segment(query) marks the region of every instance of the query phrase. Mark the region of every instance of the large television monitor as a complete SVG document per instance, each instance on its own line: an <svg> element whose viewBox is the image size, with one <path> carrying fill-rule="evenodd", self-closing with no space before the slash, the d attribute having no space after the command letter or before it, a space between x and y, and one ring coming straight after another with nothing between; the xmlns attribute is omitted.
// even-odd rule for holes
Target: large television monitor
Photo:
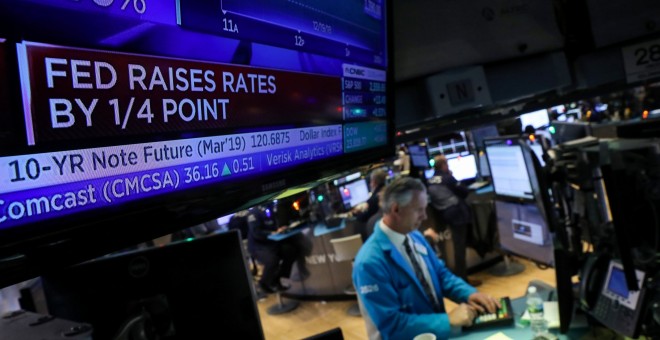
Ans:
<svg viewBox="0 0 660 340"><path fill-rule="evenodd" d="M456 180L461 181L475 179L478 175L477 165L476 160L474 154L468 154L470 155L456 157L447 159L447 163L450 170L453 176Z"/></svg>
<svg viewBox="0 0 660 340"><path fill-rule="evenodd" d="M0 0L0 261L8 264L0 274L0 287L38 275L41 268L77 262L259 204L292 187L333 179L339 173L394 156L390 3L376 0L322 2L214 0L178 1L137 1ZM149 220L135 228L134 221Z"/></svg>
<svg viewBox="0 0 660 340"><path fill-rule="evenodd" d="M424 169L429 167L429 160L430 156L426 145L418 144L413 144L408 146L408 151L410 156L412 167Z"/></svg>
<svg viewBox="0 0 660 340"><path fill-rule="evenodd" d="M537 205L533 202L527 203L508 202L497 200L495 202L495 208L500 246L504 250L545 265L554 266L554 249L551 235L546 220Z"/></svg>
<svg viewBox="0 0 660 340"><path fill-rule="evenodd" d="M164 246L103 257L51 272L41 277L42 284L48 310L51 315L65 319L88 323L94 328L93 335L94 340L119 339L187 339L220 338L265 339L257 307L252 277L247 268L239 231L233 230L188 241L181 241ZM134 337L116 337L123 332Z"/></svg>
<svg viewBox="0 0 660 340"><path fill-rule="evenodd" d="M519 139L497 138L499 139L486 139L486 144L485 151L495 194L501 198L508 198L516 200L534 200L534 193L530 175L528 169L532 166L524 154L522 143Z"/></svg>
<svg viewBox="0 0 660 340"><path fill-rule="evenodd" d="M356 206L361 203L365 202L369 199L370 195L368 184L366 179L362 178L357 180L343 185L338 187L344 207L344 208L348 210Z"/></svg>

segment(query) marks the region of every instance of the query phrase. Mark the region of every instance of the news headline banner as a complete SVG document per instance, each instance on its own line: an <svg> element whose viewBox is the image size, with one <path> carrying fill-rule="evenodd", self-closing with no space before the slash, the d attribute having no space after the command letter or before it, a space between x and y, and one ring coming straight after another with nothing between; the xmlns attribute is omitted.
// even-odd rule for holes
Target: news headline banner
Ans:
<svg viewBox="0 0 660 340"><path fill-rule="evenodd" d="M78 140L171 132L183 132L248 127L263 127L275 125L329 125L342 122L342 78L336 77L197 61L73 48L27 42L17 45L21 71L21 83L28 145L49 141Z"/></svg>

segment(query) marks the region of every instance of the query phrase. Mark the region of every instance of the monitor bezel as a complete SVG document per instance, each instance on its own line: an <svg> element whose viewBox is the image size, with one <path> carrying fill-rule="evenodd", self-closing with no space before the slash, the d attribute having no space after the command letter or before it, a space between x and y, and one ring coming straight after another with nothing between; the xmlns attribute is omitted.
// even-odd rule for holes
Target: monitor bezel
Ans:
<svg viewBox="0 0 660 340"><path fill-rule="evenodd" d="M538 190L537 186L534 181L535 178L530 171L531 166L533 171L532 151L531 150L521 136L513 135L490 138L486 138L484 141L484 150L487 160L490 177L496 199L504 201L521 203L532 202L536 202L536 198ZM494 146L497 145L507 145L507 146L520 148L525 164L525 168L528 182L532 191L531 196L519 196L502 193L497 191L495 176L493 176L493 168L492 163L487 151L489 146Z"/></svg>

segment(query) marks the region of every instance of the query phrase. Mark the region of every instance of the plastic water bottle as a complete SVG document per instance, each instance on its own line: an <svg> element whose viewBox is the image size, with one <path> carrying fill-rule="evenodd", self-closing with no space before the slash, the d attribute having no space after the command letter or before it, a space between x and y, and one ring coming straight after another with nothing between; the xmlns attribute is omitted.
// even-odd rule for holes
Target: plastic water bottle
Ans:
<svg viewBox="0 0 660 340"><path fill-rule="evenodd" d="M530 320L530 326L535 335L547 332L547 323L544 317L543 300L537 291L537 288L534 286L530 286L527 293L526 300L527 309L529 314Z"/></svg>

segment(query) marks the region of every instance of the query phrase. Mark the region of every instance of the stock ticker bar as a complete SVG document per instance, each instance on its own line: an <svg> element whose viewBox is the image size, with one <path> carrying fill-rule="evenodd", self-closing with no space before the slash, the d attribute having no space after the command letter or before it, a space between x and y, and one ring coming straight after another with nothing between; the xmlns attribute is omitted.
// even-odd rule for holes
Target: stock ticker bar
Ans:
<svg viewBox="0 0 660 340"><path fill-rule="evenodd" d="M342 154L342 125L331 125L321 127L301 128L136 144L4 157L0 158L1 177L0 184L0 229L16 225L128 201L159 194L256 174L262 174L303 163Z"/></svg>

